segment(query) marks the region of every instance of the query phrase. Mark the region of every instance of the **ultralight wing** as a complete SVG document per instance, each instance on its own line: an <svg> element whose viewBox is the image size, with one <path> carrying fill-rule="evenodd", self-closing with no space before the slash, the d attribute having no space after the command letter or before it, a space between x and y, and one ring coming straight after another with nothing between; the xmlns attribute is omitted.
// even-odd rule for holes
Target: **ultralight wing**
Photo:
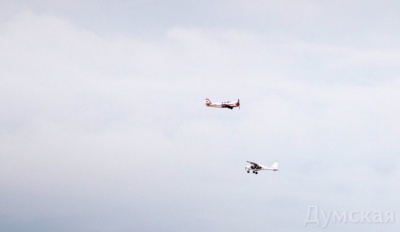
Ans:
<svg viewBox="0 0 400 232"><path fill-rule="evenodd" d="M259 166L258 164L250 161L245 161L251 164Z"/></svg>
<svg viewBox="0 0 400 232"><path fill-rule="evenodd" d="M259 165L256 163L250 161L246 161L251 164L252 164L252 167L250 168L257 169L261 169L261 165Z"/></svg>

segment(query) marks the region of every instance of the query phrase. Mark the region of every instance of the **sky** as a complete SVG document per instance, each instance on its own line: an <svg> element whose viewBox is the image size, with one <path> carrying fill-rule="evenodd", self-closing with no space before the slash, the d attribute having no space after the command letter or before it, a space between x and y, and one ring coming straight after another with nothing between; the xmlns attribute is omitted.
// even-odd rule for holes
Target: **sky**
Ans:
<svg viewBox="0 0 400 232"><path fill-rule="evenodd" d="M400 157L400 116L400 3L396 1L277 1L245 0L188 1L128 0L102 1L87 0L53 1L45 0L19 1L1 0L0 9L0 231L7 231L245 231L395 231L400 223ZM279 161L279 172L261 172L256 175L244 171L247 159L267 166ZM205 97L215 102L240 99L241 109L212 109L204 106ZM340 220L323 217L329 215L347 215ZM383 221L376 214L385 215Z"/></svg>

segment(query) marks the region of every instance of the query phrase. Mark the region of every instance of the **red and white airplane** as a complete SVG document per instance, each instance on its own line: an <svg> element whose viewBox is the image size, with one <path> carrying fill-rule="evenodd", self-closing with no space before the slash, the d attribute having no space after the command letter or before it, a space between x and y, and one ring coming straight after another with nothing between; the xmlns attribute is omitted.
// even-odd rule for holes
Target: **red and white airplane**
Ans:
<svg viewBox="0 0 400 232"><path fill-rule="evenodd" d="M233 108L238 107L239 107L240 110L240 102L238 98L237 102L228 101L217 103L212 103L207 97L204 102L207 107L222 108L228 108L232 110Z"/></svg>
<svg viewBox="0 0 400 232"><path fill-rule="evenodd" d="M251 170L254 174L258 174L258 171L265 170L275 171L279 171L278 168L278 162L274 162L272 166L271 167L267 167L250 161L246 161L250 164L246 166L245 169L249 174Z"/></svg>

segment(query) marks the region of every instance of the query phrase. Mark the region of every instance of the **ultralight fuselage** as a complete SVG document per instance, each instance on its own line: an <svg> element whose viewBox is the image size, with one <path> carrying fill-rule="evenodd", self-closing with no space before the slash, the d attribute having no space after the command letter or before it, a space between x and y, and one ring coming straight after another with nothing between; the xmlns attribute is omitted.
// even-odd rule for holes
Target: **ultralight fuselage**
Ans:
<svg viewBox="0 0 400 232"><path fill-rule="evenodd" d="M279 171L278 168L278 163L276 162L275 161L271 167L267 167L262 165L257 164L253 162L247 161L250 164L246 165L245 169L249 174L251 170L254 174L258 174L258 171L266 170L275 171Z"/></svg>

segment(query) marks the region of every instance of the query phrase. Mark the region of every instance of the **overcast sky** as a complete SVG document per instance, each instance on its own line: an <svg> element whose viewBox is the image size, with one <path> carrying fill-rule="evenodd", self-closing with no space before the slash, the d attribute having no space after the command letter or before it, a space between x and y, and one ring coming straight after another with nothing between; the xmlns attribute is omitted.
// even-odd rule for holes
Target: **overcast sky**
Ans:
<svg viewBox="0 0 400 232"><path fill-rule="evenodd" d="M400 144L400 3L396 1L271 1L267 0L165 1L152 0L122 1L71 0L67 1L38 0L24 1L1 0L0 5L0 231L50 231L223 231L393 231L400 226ZM367 222L362 223L338 222L327 225L305 224L306 218L315 220L315 214L308 215L310 207L318 207L319 213L394 212L394 223ZM246 159L266 165L279 161L280 172L261 172L257 175L245 173ZM203 103L205 98L217 101L241 99L241 109L209 109Z"/></svg>

